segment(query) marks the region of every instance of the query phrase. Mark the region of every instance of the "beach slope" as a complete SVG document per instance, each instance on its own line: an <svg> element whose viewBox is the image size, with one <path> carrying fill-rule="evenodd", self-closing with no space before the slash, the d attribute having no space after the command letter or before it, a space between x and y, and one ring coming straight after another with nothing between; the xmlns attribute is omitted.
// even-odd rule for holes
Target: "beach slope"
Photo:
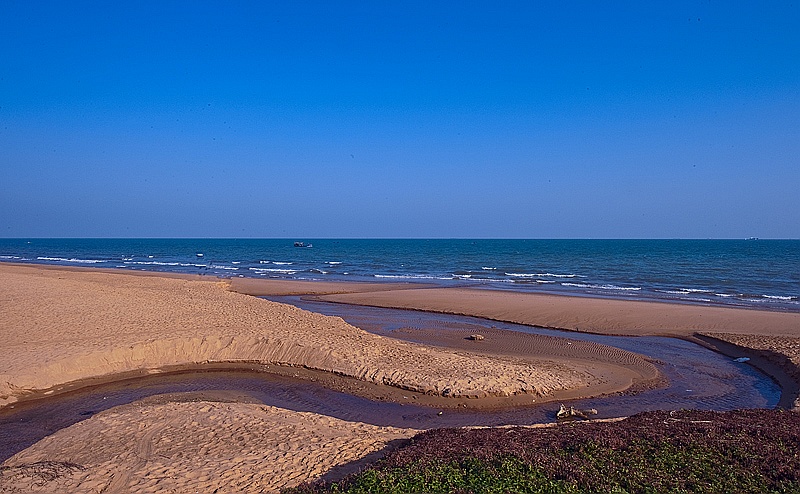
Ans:
<svg viewBox="0 0 800 494"><path fill-rule="evenodd" d="M624 390L637 380L653 379L654 367L637 356L643 375L632 375L630 366L612 362L602 366L595 360L587 362L579 352L554 359L480 355L409 343L368 333L341 320L230 291L226 282L214 279L139 276L132 273L0 264L0 340L4 342L0 364L0 405L6 405L33 393L56 388L66 383L140 370L155 371L171 366L196 365L213 362L249 362L305 367L424 394L467 399L524 395L540 401Z"/></svg>

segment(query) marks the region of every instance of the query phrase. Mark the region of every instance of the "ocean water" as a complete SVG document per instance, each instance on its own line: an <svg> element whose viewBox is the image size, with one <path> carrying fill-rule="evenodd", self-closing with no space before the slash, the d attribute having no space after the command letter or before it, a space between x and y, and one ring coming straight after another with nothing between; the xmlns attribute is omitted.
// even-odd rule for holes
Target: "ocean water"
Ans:
<svg viewBox="0 0 800 494"><path fill-rule="evenodd" d="M240 276L259 278L388 282L424 282L447 286L477 286L493 289L628 299L661 300L674 302L747 307L800 312L800 240L547 240L347 239L299 239L311 247L294 247L295 239L0 239L0 261L205 274L227 277Z"/></svg>

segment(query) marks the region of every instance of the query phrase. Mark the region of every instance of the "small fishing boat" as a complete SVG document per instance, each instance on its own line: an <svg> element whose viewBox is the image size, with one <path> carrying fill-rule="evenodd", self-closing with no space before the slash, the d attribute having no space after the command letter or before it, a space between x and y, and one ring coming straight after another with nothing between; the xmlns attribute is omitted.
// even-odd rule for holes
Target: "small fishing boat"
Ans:
<svg viewBox="0 0 800 494"><path fill-rule="evenodd" d="M294 242L294 247L309 248L313 247L311 243L307 244L303 242L301 242L297 241L299 242Z"/></svg>

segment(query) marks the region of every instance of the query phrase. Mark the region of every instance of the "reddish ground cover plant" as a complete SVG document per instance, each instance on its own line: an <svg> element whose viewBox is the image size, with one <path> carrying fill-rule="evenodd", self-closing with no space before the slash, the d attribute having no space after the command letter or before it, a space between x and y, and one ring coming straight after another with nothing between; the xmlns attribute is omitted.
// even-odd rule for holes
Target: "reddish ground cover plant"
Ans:
<svg viewBox="0 0 800 494"><path fill-rule="evenodd" d="M730 412L687 411L642 413L618 422L565 423L548 428L441 429L424 432L365 471L335 484L306 485L288 492L296 493L345 492L726 492L800 492L800 414L781 410L743 410Z"/></svg>

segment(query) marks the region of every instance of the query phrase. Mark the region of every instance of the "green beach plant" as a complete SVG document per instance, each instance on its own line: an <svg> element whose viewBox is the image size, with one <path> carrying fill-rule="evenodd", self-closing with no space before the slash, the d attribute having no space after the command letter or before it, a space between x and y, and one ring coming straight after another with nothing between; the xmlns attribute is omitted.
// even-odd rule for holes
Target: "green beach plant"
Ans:
<svg viewBox="0 0 800 494"><path fill-rule="evenodd" d="M545 428L443 429L422 432L406 446L393 452L366 470L334 483L309 484L283 491L287 494L335 493L604 493L781 493L800 492L800 414L779 410L742 410L730 412L687 411L642 413L621 421L560 424Z"/></svg>

